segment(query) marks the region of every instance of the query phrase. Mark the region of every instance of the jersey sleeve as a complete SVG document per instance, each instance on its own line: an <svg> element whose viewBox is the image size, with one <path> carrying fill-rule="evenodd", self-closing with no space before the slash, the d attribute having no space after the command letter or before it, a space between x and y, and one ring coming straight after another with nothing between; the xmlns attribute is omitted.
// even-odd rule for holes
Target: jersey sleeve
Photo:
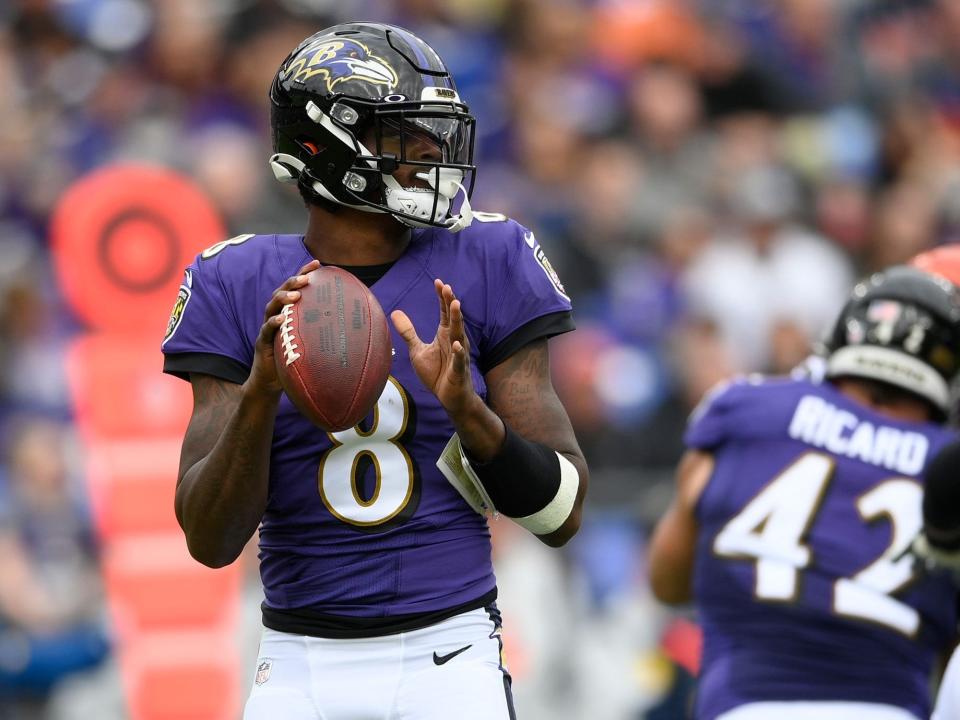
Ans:
<svg viewBox="0 0 960 720"><path fill-rule="evenodd" d="M576 329L572 317L572 306L560 279L550 263L542 246L533 233L517 223L510 221L505 223L503 231L506 236L506 249L492 258L487 267L487 278L491 291L488 296L487 325L481 348L480 369L485 372L494 367L528 343L538 339L547 338Z"/></svg>
<svg viewBox="0 0 960 720"><path fill-rule="evenodd" d="M734 435L736 422L739 415L740 398L743 388L742 380L725 381L717 385L706 394L691 414L684 437L684 443L690 449L711 451L731 439Z"/></svg>
<svg viewBox="0 0 960 720"><path fill-rule="evenodd" d="M202 260L198 257L185 271L183 282L178 291L161 347L164 354L164 372L188 380L190 372L198 372L213 375L239 384L246 380L252 363L253 345L245 336L233 310L234 305L219 275L218 259Z"/></svg>

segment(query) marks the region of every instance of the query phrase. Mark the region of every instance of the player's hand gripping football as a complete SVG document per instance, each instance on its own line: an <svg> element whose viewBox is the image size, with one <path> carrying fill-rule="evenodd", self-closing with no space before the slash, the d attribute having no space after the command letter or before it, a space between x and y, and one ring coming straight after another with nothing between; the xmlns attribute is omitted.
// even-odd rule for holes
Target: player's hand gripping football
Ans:
<svg viewBox="0 0 960 720"><path fill-rule="evenodd" d="M319 260L311 260L299 270L297 274L287 279L273 294L265 307L264 321L256 342L254 358L248 384L256 390L279 396L282 391L282 387L278 378L274 353L274 338L283 321L284 317L281 313L283 307L300 299L300 289L308 283L306 274L320 267Z"/></svg>
<svg viewBox="0 0 960 720"><path fill-rule="evenodd" d="M427 344L420 339L409 317L401 309L391 312L391 319L396 329L408 346L411 363L422 383L433 392L451 417L455 418L469 408L471 402L476 399L470 368L469 342L466 334L460 302L455 296L451 286L436 278L434 284L440 307L440 321L433 341Z"/></svg>

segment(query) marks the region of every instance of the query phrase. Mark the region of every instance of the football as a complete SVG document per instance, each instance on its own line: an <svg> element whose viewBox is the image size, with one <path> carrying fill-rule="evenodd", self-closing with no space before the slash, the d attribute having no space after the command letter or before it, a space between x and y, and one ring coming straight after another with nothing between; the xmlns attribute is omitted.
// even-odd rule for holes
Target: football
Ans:
<svg viewBox="0 0 960 720"><path fill-rule="evenodd" d="M300 301L283 307L284 320L275 337L274 344L278 375L285 392L300 412L323 430L331 432L341 431L355 426L370 412L382 393L390 373L392 358L392 342L386 318L378 301L365 285L351 273L335 266L325 266L308 273L308 284L302 288Z"/></svg>

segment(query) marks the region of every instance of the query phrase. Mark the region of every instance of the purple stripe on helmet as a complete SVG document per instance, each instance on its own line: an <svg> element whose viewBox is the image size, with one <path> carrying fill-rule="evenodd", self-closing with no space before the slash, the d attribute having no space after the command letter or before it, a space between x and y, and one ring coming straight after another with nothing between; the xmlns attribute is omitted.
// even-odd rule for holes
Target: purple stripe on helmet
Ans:
<svg viewBox="0 0 960 720"><path fill-rule="evenodd" d="M392 29L407 41L421 67L432 70L436 64L440 68L445 68L436 51L432 51L435 57L435 62L431 62L431 60L423 51L420 46L424 41L408 31L402 28L394 26ZM449 78L439 78L434 76L423 74L421 76L426 86L438 86L438 81L442 81L442 86L447 87L451 87Z"/></svg>

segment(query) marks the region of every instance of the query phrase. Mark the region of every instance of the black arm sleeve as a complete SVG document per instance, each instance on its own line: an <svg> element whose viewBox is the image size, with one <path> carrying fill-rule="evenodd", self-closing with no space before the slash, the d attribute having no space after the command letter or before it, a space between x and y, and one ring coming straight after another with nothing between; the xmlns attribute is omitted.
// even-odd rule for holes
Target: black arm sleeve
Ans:
<svg viewBox="0 0 960 720"><path fill-rule="evenodd" d="M192 353L165 354L163 372L188 381L190 372L210 375L238 384L244 383L249 375L250 368L236 360L227 356L210 353Z"/></svg>
<svg viewBox="0 0 960 720"><path fill-rule="evenodd" d="M570 311L561 311L541 316L521 326L501 341L488 353L483 357L478 365L480 371L484 374L501 363L523 347L535 340L547 338L574 330L575 325Z"/></svg>
<svg viewBox="0 0 960 720"><path fill-rule="evenodd" d="M555 498L560 487L561 475L559 460L555 451L540 443L523 439L504 422L505 438L499 453L483 464L470 457L470 465L483 485L497 510L508 517L523 518L542 510Z"/></svg>

